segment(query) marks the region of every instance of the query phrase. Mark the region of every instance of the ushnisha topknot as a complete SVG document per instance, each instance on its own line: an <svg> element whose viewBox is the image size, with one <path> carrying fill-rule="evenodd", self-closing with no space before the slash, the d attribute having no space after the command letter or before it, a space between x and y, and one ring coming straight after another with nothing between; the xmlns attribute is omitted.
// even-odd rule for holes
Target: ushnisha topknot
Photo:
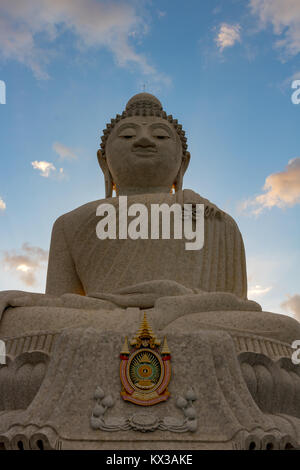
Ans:
<svg viewBox="0 0 300 470"><path fill-rule="evenodd" d="M183 158L186 154L187 150L187 139L185 136L185 132L182 128L182 125L178 124L178 119L173 119L173 115L169 115L163 110L161 102L153 95L148 93L143 92L135 95L129 100L124 111L123 111L121 115L119 114L107 124L105 129L103 130L103 134L101 138L101 144L100 144L102 155L104 158L107 140L113 128L120 120L133 116L156 116L165 119L174 126L175 129L181 140L183 151Z"/></svg>

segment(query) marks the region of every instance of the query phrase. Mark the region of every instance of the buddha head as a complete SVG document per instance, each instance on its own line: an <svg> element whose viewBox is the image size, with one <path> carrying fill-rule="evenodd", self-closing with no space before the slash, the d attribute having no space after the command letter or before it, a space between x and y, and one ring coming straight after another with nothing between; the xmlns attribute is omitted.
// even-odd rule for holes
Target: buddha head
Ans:
<svg viewBox="0 0 300 470"><path fill-rule="evenodd" d="M123 113L110 121L103 133L101 147L97 154L99 163L105 177L106 197L111 197L114 188L117 195L125 195L152 192L170 192L173 187L176 191L182 188L183 177L189 163L190 155L187 151L187 140L180 124L163 110L160 101L153 95L146 93L141 93L134 96L129 100Z"/></svg>

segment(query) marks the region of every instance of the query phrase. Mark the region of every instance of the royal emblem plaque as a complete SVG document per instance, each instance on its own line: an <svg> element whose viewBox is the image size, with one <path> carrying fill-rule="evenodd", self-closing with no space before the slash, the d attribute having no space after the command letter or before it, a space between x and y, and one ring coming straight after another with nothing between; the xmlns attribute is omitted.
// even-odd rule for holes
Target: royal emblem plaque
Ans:
<svg viewBox="0 0 300 470"><path fill-rule="evenodd" d="M164 338L163 345L153 332L148 322L145 312L139 329L137 333L130 342L130 348L129 350L128 339L126 336L120 356L120 375L122 386L121 395L124 400L129 401L135 404L145 406L153 405L168 399L170 395L168 391L168 386L171 376L171 356L165 336Z"/></svg>

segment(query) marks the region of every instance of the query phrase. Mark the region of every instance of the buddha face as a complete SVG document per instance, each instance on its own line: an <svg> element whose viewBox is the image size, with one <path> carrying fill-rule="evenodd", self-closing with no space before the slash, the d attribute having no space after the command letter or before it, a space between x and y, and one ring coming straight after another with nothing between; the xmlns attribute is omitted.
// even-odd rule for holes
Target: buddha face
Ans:
<svg viewBox="0 0 300 470"><path fill-rule="evenodd" d="M153 116L133 116L121 120L113 129L107 141L106 148L106 156L107 164L113 180L120 192L124 194L134 188L153 188L170 190L180 169L182 162L182 147L180 139L175 129L169 122L162 118Z"/></svg>

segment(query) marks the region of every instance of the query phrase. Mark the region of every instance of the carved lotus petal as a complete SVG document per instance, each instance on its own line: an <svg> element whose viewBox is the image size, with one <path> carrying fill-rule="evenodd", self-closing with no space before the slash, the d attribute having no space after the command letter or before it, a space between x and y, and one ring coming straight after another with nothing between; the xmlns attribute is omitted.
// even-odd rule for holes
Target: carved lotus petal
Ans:
<svg viewBox="0 0 300 470"><path fill-rule="evenodd" d="M99 428L101 421L100 419L93 416L92 416L90 421L92 429L95 429L93 430L99 429Z"/></svg>
<svg viewBox="0 0 300 470"><path fill-rule="evenodd" d="M186 399L190 401L195 401L197 398L197 396L194 390L192 388L188 390L185 394Z"/></svg>
<svg viewBox="0 0 300 470"><path fill-rule="evenodd" d="M129 422L130 422L132 428L135 430L143 432L152 431L156 430L159 424L159 420L158 419L155 415L147 414L135 414L129 418Z"/></svg>
<svg viewBox="0 0 300 470"><path fill-rule="evenodd" d="M114 405L114 401L111 395L107 395L103 400L102 402L103 406L109 407L108 408L113 406Z"/></svg>
<svg viewBox="0 0 300 470"><path fill-rule="evenodd" d="M184 410L184 415L187 417L192 419L196 417L196 412L194 408L193 407L189 407L185 409Z"/></svg>
<svg viewBox="0 0 300 470"><path fill-rule="evenodd" d="M186 423L186 427L187 427L189 431L194 432L197 430L198 424L196 419L192 420L188 420Z"/></svg>
<svg viewBox="0 0 300 470"><path fill-rule="evenodd" d="M176 402L177 407L181 408L185 408L187 405L187 400L182 397L179 397Z"/></svg>
<svg viewBox="0 0 300 470"><path fill-rule="evenodd" d="M95 399L102 399L105 395L104 391L100 388L102 387L97 386L94 396Z"/></svg>
<svg viewBox="0 0 300 470"><path fill-rule="evenodd" d="M103 415L104 415L104 414L106 410L102 405L97 404L97 406L96 404L93 410L93 414L95 417L99 417Z"/></svg>

